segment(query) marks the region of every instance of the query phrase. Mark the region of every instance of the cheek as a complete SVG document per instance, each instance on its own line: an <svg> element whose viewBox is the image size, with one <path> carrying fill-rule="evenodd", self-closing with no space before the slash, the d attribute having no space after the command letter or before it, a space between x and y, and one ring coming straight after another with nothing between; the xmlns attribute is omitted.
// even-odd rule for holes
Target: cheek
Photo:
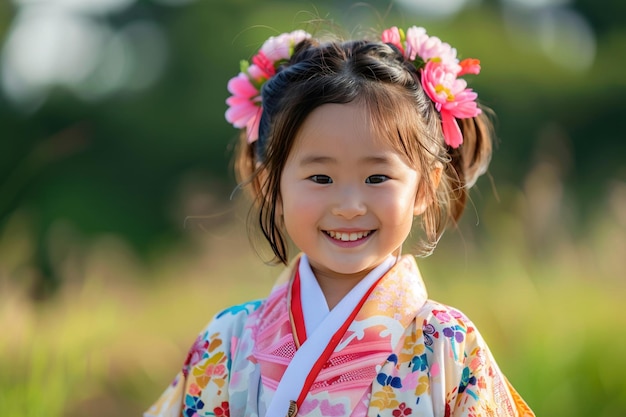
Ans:
<svg viewBox="0 0 626 417"><path fill-rule="evenodd" d="M405 193L396 194L378 198L379 206L382 212L386 213L388 220L399 225L405 224L409 219L411 222L414 216L415 198L415 194ZM384 204L380 204L380 202L384 202Z"/></svg>
<svg viewBox="0 0 626 417"><path fill-rule="evenodd" d="M283 214L286 226L296 226L301 225L305 222L309 223L314 220L319 215L320 209L320 199L313 196L312 193L302 192L293 192L293 190L285 189L286 192L283 197Z"/></svg>
<svg viewBox="0 0 626 417"><path fill-rule="evenodd" d="M284 229L286 233L297 247L304 251L311 243L311 239L316 236L318 231L321 217L320 210L314 204L307 204L306 199L298 199L294 201L290 201L288 206L286 206L283 215Z"/></svg>

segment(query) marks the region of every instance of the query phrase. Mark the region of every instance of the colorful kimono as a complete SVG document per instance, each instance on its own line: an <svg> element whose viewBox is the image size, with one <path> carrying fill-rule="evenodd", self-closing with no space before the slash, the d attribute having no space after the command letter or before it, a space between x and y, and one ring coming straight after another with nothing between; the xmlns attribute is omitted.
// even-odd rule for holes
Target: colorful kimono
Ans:
<svg viewBox="0 0 626 417"><path fill-rule="evenodd" d="M500 371L486 344L473 324L459 311L429 299L413 256L402 256L365 295L339 333L316 373L310 374L308 383L302 391L299 407L290 414L304 417L331 416L377 417L432 416L535 416ZM218 314L200 335L191 349L183 369L145 416L174 417L217 416L284 417L272 411L276 409L272 401L285 386L279 382L295 367L289 367L297 352L310 342L300 345L297 320L293 313L292 296L298 262L297 258L283 273L267 299L230 308Z"/></svg>

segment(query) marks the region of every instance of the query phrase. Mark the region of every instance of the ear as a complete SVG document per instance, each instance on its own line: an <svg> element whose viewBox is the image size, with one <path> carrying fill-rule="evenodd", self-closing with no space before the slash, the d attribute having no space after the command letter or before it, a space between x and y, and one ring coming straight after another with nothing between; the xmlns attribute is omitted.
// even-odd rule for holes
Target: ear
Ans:
<svg viewBox="0 0 626 417"><path fill-rule="evenodd" d="M420 187L417 192L414 207L414 216L418 216L424 213L429 205L432 203L432 198L424 191L425 187ZM440 183L442 172L442 167L438 165L431 170L429 178L430 183L435 191L437 189Z"/></svg>

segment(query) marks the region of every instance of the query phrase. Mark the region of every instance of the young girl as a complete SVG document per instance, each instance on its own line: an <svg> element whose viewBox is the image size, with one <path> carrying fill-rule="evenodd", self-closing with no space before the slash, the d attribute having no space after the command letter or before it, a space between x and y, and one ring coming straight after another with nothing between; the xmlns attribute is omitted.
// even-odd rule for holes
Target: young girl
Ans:
<svg viewBox="0 0 626 417"><path fill-rule="evenodd" d="M402 245L419 217L425 236L421 250L426 254L434 248L446 225L460 218L469 188L485 170L491 155L491 127L461 75L480 72L478 60L457 60L456 50L416 26L405 32L395 27L384 31L380 39L320 42L301 30L268 39L250 64L244 62L241 73L230 81L227 120L244 130L237 170L243 184L248 185L257 203L259 224L278 261L288 265L267 299L233 307L218 314L196 340L179 375L145 416L395 416L534 416L529 408L505 378L473 323L456 309L429 299L413 256L400 256ZM288 238L303 253L290 260L287 250Z"/></svg>

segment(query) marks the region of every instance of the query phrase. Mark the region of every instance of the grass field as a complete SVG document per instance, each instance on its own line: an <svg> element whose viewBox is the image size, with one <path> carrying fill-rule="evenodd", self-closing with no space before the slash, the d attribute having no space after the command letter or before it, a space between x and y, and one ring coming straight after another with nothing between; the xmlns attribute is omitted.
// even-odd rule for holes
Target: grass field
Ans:
<svg viewBox="0 0 626 417"><path fill-rule="evenodd" d="M66 283L53 299L35 304L27 294L35 270L31 264L33 243L27 215L15 214L0 237L0 373L0 416L22 417L137 416L159 395L179 368L195 335L215 312L231 304L267 295L279 268L264 266L250 248L242 225L227 223L204 234L194 233L185 245L166 248L142 262L121 238L111 235L65 242L68 249L56 265ZM598 213L592 227L574 239L561 222L539 222L536 216L529 217L523 201L507 198L512 203L487 204L481 215L482 238L473 236L476 226L471 218L458 231L448 233L435 254L420 264L432 298L460 308L473 319L490 345L502 369L539 416L626 416L626 317L622 309L626 302L626 222L623 211L626 201L622 188Z"/></svg>

